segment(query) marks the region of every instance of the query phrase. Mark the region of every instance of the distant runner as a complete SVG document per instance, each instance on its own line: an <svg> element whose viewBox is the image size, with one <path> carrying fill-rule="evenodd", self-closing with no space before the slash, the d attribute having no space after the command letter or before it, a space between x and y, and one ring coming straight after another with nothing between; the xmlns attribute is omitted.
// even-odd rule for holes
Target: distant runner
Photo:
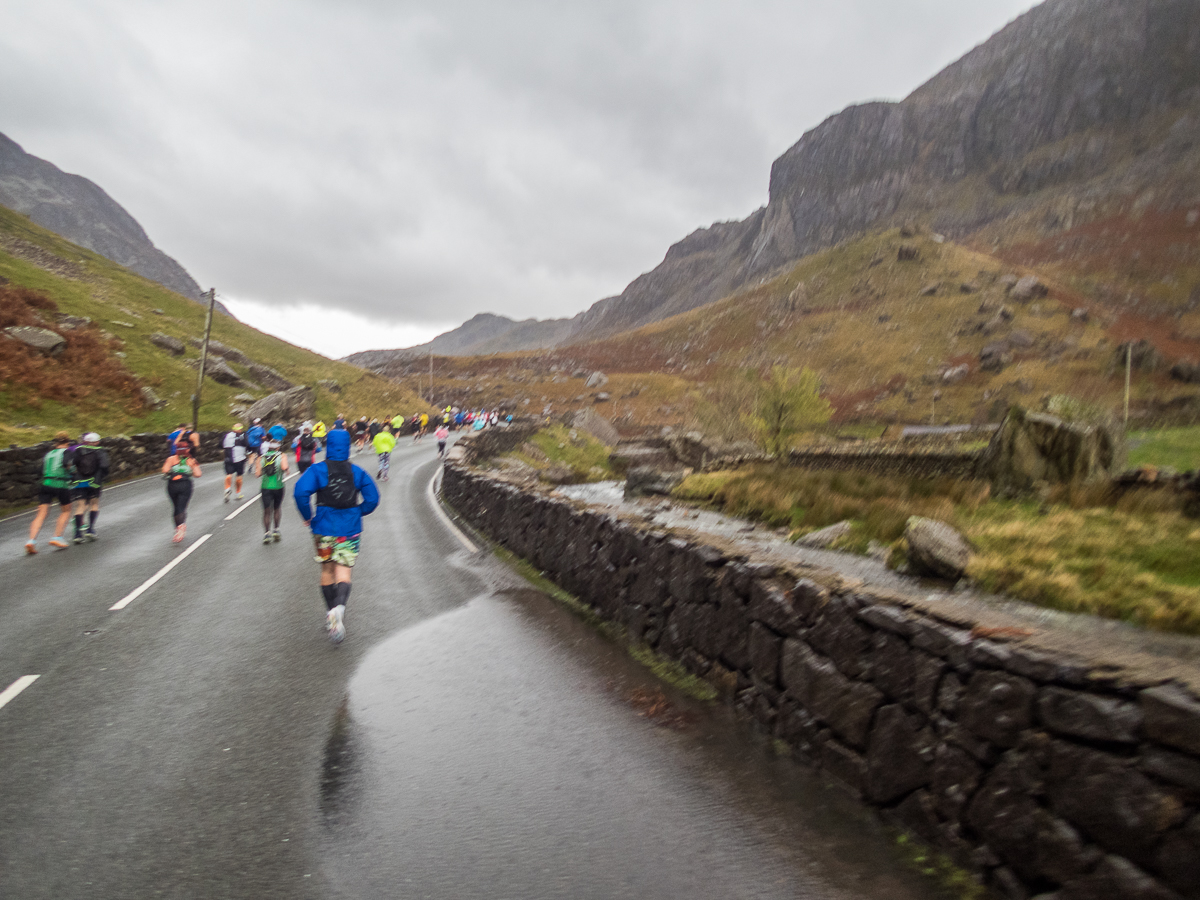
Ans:
<svg viewBox="0 0 1200 900"><path fill-rule="evenodd" d="M384 426L383 430L376 435L372 442L373 448L378 456L379 462L377 476L380 481L387 481L390 467L390 455L396 445L396 441L391 432L390 426Z"/></svg>
<svg viewBox="0 0 1200 900"><path fill-rule="evenodd" d="M255 475L261 478L260 490L263 509L263 524L264 530L263 543L279 542L281 538L280 528L283 501L285 492L284 482L288 468L286 456L275 441L266 441L262 447L263 452L255 467ZM272 530L272 515L275 523Z"/></svg>
<svg viewBox="0 0 1200 900"><path fill-rule="evenodd" d="M310 424L306 423L301 426L301 430L294 443L298 470L301 475L314 463L316 453L319 448L319 443Z"/></svg>
<svg viewBox="0 0 1200 900"><path fill-rule="evenodd" d="M439 459L444 457L448 438L450 433L448 425L443 423L435 430L435 437L437 441Z"/></svg>
<svg viewBox="0 0 1200 900"><path fill-rule="evenodd" d="M57 550L65 550L69 545L63 536L71 514L72 499L69 487L70 475L65 464L64 457L70 445L70 437L64 430L54 436L54 447L44 455L42 463L42 480L38 498L38 508L30 528L29 539L25 546L26 555L33 555L37 553L36 543L37 535L46 519L51 506L56 500L60 505L60 511L55 527L55 534L48 543Z"/></svg>
<svg viewBox="0 0 1200 900"><path fill-rule="evenodd" d="M260 453L261 444L266 435L266 430L263 426L260 418L254 418L250 427L246 434L246 438L248 450L248 459L252 464Z"/></svg>
<svg viewBox="0 0 1200 900"><path fill-rule="evenodd" d="M230 502L236 478L236 500L243 499L243 481L245 466L249 450L246 435L242 433L244 426L239 422L233 425L231 431L226 434L223 440L225 477L224 484L224 503Z"/></svg>
<svg viewBox="0 0 1200 900"><path fill-rule="evenodd" d="M100 435L94 432L83 434L82 443L67 453L64 459L72 475L71 490L74 507L74 541L77 545L85 540L93 541L97 539L95 524L98 517L101 488L110 471L109 453L100 446ZM85 531L84 524L85 511L88 515L88 523Z"/></svg>
<svg viewBox="0 0 1200 900"><path fill-rule="evenodd" d="M326 627L330 641L340 644L346 633L344 618L351 587L352 570L359 552L363 516L373 513L379 502L379 491L368 473L349 462L350 434L343 430L334 430L328 434L326 460L312 466L296 483L294 498L302 519L312 530L316 552L316 561L320 563L320 587L326 606ZM317 501L315 514L311 502L315 494Z"/></svg>
<svg viewBox="0 0 1200 900"><path fill-rule="evenodd" d="M203 475L200 467L192 456L190 442L184 440L177 444L174 453L166 459L162 467L162 471L167 482L167 492L172 504L175 530L172 542L179 543L184 539L186 532L186 524L187 508L193 492L193 479Z"/></svg>

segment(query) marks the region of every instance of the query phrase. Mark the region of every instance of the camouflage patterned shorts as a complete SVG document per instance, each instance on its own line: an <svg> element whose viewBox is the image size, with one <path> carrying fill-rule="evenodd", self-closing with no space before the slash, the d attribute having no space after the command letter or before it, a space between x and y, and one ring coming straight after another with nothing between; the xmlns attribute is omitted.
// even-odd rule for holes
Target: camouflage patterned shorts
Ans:
<svg viewBox="0 0 1200 900"><path fill-rule="evenodd" d="M348 567L353 567L359 553L360 535L349 537L341 537L314 535L314 540L316 551L315 561L322 563L332 562L336 564Z"/></svg>

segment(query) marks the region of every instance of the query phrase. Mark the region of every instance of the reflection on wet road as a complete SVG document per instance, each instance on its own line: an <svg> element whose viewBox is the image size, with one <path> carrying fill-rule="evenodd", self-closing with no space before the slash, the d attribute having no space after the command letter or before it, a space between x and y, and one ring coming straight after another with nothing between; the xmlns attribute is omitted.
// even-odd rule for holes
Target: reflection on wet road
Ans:
<svg viewBox="0 0 1200 900"><path fill-rule="evenodd" d="M886 834L868 812L803 768L755 744L723 708L700 705L667 691L626 655L536 592L520 590L478 597L469 604L404 630L371 650L350 683L349 696L332 723L321 780L323 876L339 895L358 897L489 898L884 898L891 900L933 896L933 888L897 861Z"/></svg>

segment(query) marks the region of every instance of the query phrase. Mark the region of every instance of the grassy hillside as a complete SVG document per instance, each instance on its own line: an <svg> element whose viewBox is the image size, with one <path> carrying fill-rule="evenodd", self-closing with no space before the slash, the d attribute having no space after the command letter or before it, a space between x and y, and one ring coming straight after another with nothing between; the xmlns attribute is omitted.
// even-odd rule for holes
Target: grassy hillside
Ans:
<svg viewBox="0 0 1200 900"><path fill-rule="evenodd" d="M105 434L166 430L190 416L197 371L185 362L198 359L199 351L186 342L203 334L206 307L134 274L31 223L27 218L0 206L0 279L7 279L9 288L28 288L49 298L51 308L25 309L10 296L0 313L9 317L3 324L34 324L11 317L34 315L69 338L68 350L57 359L46 359L0 335L0 445L40 442L61 427L74 434L89 428ZM318 416L329 421L339 411L349 416L407 414L426 408L414 391L350 365L328 359L218 314L214 318L211 337L239 350L256 363L273 368L291 382L315 387ZM199 424L202 429L223 428L233 421L229 411L237 394L248 393L259 399L271 392L269 388L251 389L223 386L206 377ZM174 357L148 340L155 331L183 340L188 347L183 357ZM92 324L68 332L58 327L61 316L87 317ZM167 405L156 411L143 402L140 386L149 386ZM319 380L335 380L342 388L340 394L316 385ZM255 381L241 365L230 366L249 381Z"/></svg>
<svg viewBox="0 0 1200 900"><path fill-rule="evenodd" d="M1150 340L1166 362L1155 370L1133 371L1131 406L1135 422L1200 414L1200 389L1170 379L1171 362L1200 359L1200 310L1181 308L1164 318L1162 311L1115 303L1110 294L1054 265L1018 265L927 233L904 236L896 228L848 242L809 257L756 286L695 310L601 341L537 353L436 360L439 394L447 399L478 396L483 403L524 403L537 412L547 402L558 411L594 404L598 390L610 394L603 412L614 420L629 416L642 425L690 425L690 411L740 369L783 364L814 369L835 409L834 424L862 423L997 422L1014 401L1036 409L1050 396L1066 394L1106 412L1122 409L1124 378L1116 349L1126 340ZM1008 292L1014 278L1033 273L1048 287L1048 295L1019 302ZM602 370L611 380L599 389L586 389L572 372ZM983 349L1003 344L1003 365L986 371L980 363ZM901 246L916 250L917 259L900 260Z"/></svg>

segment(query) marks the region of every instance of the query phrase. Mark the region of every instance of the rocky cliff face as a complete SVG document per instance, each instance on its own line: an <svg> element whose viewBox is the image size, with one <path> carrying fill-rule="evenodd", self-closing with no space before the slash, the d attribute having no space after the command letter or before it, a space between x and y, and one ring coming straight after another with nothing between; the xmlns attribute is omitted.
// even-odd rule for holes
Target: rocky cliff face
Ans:
<svg viewBox="0 0 1200 900"><path fill-rule="evenodd" d="M651 322L717 299L790 262L866 230L916 218L959 240L990 228L992 238L1001 239L1004 222L1044 235L1132 205L1171 209L1198 202L1200 191L1200 7L1194 0L1047 0L934 77L900 103L869 103L848 108L807 133L772 165L768 205L743 221L703 229L671 248L661 265L631 283L620 296L602 301L583 314L572 340L590 339Z"/></svg>
<svg viewBox="0 0 1200 900"><path fill-rule="evenodd" d="M199 299L200 288L179 263L156 248L137 221L96 184L81 176L65 173L51 163L26 153L18 144L0 133L0 204L30 217L34 222L139 274L192 299Z"/></svg>
<svg viewBox="0 0 1200 900"><path fill-rule="evenodd" d="M1049 0L1016 20L898 103L877 102L851 106L808 132L772 165L768 204L741 222L720 223L698 230L670 248L661 264L633 281L620 295L600 301L562 326L524 329L525 348L599 339L712 302L800 258L871 229L916 221L958 240L978 240L995 249L1018 240L1037 240L1107 216L1195 206L1200 200L1200 4L1193 0Z"/></svg>

